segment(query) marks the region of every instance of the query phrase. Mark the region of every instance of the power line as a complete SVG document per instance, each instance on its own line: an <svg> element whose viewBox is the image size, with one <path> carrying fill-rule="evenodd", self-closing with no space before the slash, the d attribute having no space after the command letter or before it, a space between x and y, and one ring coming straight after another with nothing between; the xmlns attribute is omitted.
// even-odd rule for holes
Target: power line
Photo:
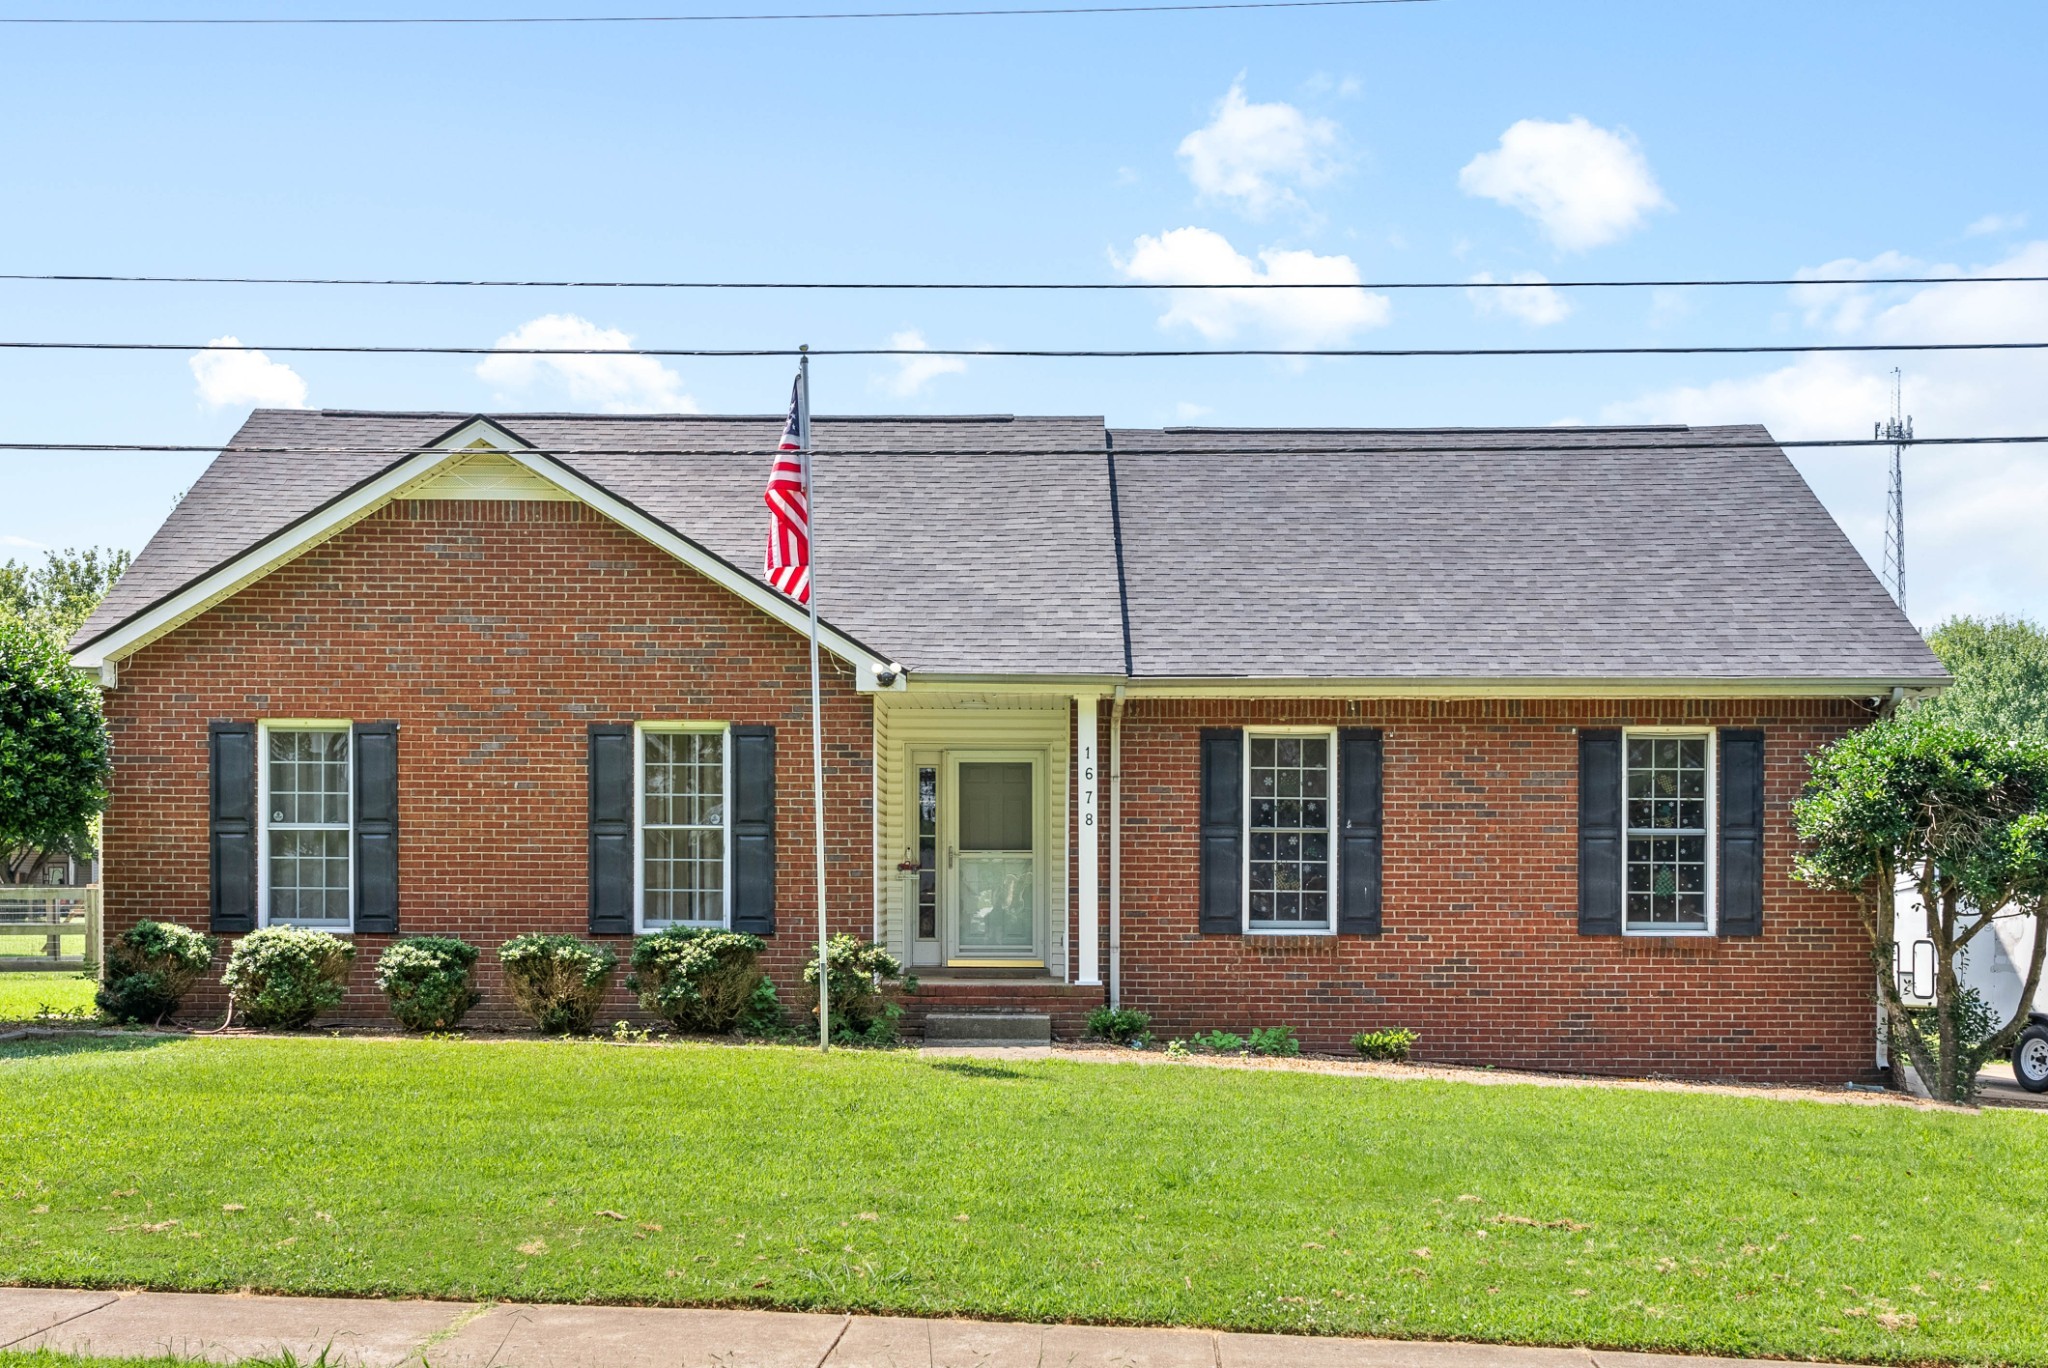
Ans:
<svg viewBox="0 0 2048 1368"><path fill-rule="evenodd" d="M2048 284L2048 275L1633 279L1482 281L1257 282L930 282L497 279L78 274L70 273L0 273L0 281L51 283L170 284L346 287L629 289L714 291L1039 292L1151 292L1177 290L1219 291L1401 291L1757 287L1882 285Z"/></svg>
<svg viewBox="0 0 2048 1368"><path fill-rule="evenodd" d="M545 16L237 17L70 17L0 17L0 24L45 26L230 27L349 26L510 26L660 24L1056 16L1355 8L1380 5L1433 3L1437 0L1236 0L1232 2L926 10L786 12L757 14L741 13L646 15Z"/></svg>
<svg viewBox="0 0 2048 1368"><path fill-rule="evenodd" d="M1853 353L2031 351L2048 349L2048 341L1927 343L1848 343L1662 346L1467 348L1186 348L1146 349L948 348L867 347L841 348L758 347L754 348L614 348L313 344L250 344L48 341L0 341L0 350L50 351L197 352L308 354L651 357L717 359L820 357L913 357L1097 359L1247 358L1414 358L1675 355L1759 355Z"/></svg>
<svg viewBox="0 0 2048 1368"><path fill-rule="evenodd" d="M1895 447L1902 444L1893 438L1755 440L1751 439L1646 440L1635 444L1612 439L1626 432L1596 428L1603 441L1568 443L1515 443L1478 431L1466 445L1404 445L1394 444L1145 447L1120 450L1121 455L1195 457L1367 455L1592 454L1625 450L1655 450L1661 452ZM82 454L241 454L396 457L435 450L402 445L364 446L301 444L59 443L0 441L0 451ZM832 456L1101 456L1105 447L1032 447L868 448L824 445L820 453ZM550 456L661 456L771 459L780 453L774 448L656 446L536 447L537 453ZM1905 438L1904 446L2048 445L2048 434ZM723 421L775 422L772 414Z"/></svg>

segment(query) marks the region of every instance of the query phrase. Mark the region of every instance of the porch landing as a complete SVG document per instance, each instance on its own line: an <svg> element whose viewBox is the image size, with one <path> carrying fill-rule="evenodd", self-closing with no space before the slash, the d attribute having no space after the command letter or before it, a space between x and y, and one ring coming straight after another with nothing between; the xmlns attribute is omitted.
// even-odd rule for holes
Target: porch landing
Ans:
<svg viewBox="0 0 2048 1368"><path fill-rule="evenodd" d="M938 1013L946 1016L1034 1014L1048 1018L1053 1039L1076 1040L1084 1036L1088 1012L1106 1003L1106 987L1073 985L1047 977L994 978L941 973L918 975L919 991L901 999L905 1012L900 1024L906 1037L924 1038L926 1017Z"/></svg>

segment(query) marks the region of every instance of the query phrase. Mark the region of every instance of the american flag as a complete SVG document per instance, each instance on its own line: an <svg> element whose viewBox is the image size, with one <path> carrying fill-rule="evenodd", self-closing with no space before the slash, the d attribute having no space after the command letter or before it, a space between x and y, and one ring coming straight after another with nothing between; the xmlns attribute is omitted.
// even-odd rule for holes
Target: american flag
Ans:
<svg viewBox="0 0 2048 1368"><path fill-rule="evenodd" d="M800 378L793 388L786 422L764 497L771 514L765 557L766 578L772 586L798 603L808 603L810 592L810 564L808 491L801 439L804 415L799 411L803 398Z"/></svg>

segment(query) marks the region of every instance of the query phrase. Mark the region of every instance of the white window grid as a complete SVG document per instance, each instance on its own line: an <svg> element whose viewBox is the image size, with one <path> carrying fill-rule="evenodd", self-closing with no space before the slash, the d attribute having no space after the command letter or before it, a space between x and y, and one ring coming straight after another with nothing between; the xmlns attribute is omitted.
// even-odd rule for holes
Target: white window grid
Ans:
<svg viewBox="0 0 2048 1368"><path fill-rule="evenodd" d="M1338 763L1335 727L1264 727L1246 729L1243 734L1243 928L1248 935L1334 935L1336 926ZM1322 757L1319 794L1282 793L1279 788L1308 788L1313 767L1299 759L1282 765L1282 743L1318 742ZM1270 913L1262 909L1259 894L1276 894L1312 895L1320 902L1320 916L1307 916L1308 897L1303 897L1296 917L1281 918L1277 904ZM1256 882L1298 882L1302 888L1255 888L1255 879L1261 865L1271 868L1274 877ZM1276 793L1259 794L1261 770L1274 773ZM1271 825L1259 825L1260 805L1270 799L1274 806ZM1275 742L1274 764L1263 765L1261 742ZM1275 848L1272 856L1264 857L1260 836L1271 836Z"/></svg>
<svg viewBox="0 0 2048 1368"><path fill-rule="evenodd" d="M351 724L345 720L266 720L258 724L258 904L260 925L291 925L346 933L353 930L354 888L353 840L354 752ZM273 737L329 734L341 737L340 785L338 794L323 788L301 788L306 771L332 768L328 760L299 758L274 762L271 751ZM273 851L273 834L292 834L297 851L288 858L293 877L289 884L278 883L279 858ZM321 896L324 914L339 900L340 915L305 916L304 896L313 892ZM277 788L273 764L289 765L293 781L289 788ZM302 878L309 861L320 865L323 877L310 885ZM343 871L339 883L327 877L338 863ZM304 805L308 796L322 800L311 812ZM338 796L339 814L328 802Z"/></svg>
<svg viewBox="0 0 2048 1368"><path fill-rule="evenodd" d="M642 933L676 927L724 928L730 925L732 867L731 850L732 775L730 729L725 723L653 722L635 725L634 840L636 930ZM674 780L700 781L712 762L718 770L715 792L695 781L679 789ZM670 753L650 763L649 753L659 740ZM715 741L715 760L707 762L702 743ZM696 743L687 749L676 743L686 737ZM650 820L650 811L658 811L662 820ZM716 872L707 877L707 869L715 860ZM687 883L676 882L678 873L686 874ZM657 776L650 787L650 770Z"/></svg>
<svg viewBox="0 0 2048 1368"><path fill-rule="evenodd" d="M1718 761L1716 732L1708 727L1642 727L1624 729L1621 773L1623 837L1622 929L1629 936L1711 936L1717 932ZM1701 763L1696 768L1683 762L1685 743L1694 743ZM1639 743L1650 747L1652 763L1646 768L1635 765ZM1686 918L1682 910L1690 901L1700 909L1698 919ZM1650 776L1650 793L1639 793L1638 774ZM1672 792L1657 792L1666 773L1673 776ZM1687 776L1697 774L1698 794L1689 793ZM1647 800L1652 806L1645 823L1640 805ZM1642 915L1642 897L1650 898L1649 915Z"/></svg>

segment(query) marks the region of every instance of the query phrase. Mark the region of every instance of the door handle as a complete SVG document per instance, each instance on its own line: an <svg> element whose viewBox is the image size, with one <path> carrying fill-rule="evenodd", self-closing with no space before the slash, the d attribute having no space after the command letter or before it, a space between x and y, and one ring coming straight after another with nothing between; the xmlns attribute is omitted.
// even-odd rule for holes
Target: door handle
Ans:
<svg viewBox="0 0 2048 1368"><path fill-rule="evenodd" d="M957 849L953 847L948 847L947 858L948 868L951 869L955 867L957 859Z"/></svg>

